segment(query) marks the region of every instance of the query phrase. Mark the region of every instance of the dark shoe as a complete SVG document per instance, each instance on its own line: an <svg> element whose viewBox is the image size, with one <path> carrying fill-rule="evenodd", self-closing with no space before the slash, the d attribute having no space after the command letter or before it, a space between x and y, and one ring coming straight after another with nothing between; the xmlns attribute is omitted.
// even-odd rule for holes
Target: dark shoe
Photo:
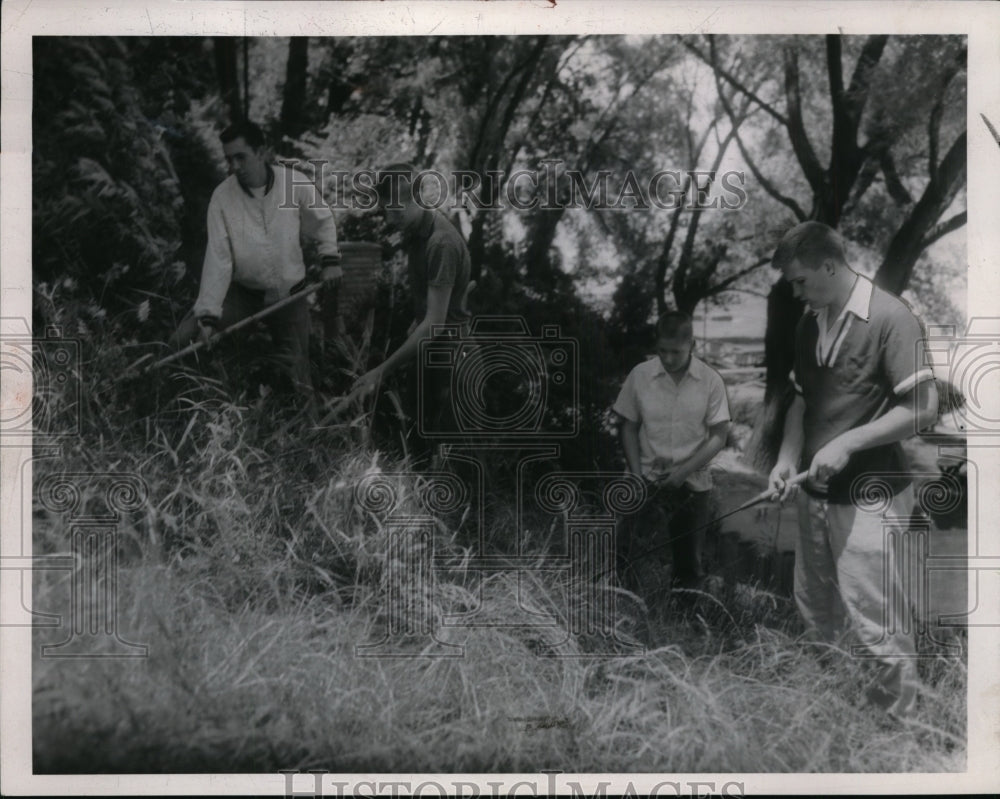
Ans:
<svg viewBox="0 0 1000 799"><path fill-rule="evenodd" d="M917 686L915 671L911 664L898 663L881 667L876 681L866 689L865 694L867 702L898 718L905 718L913 714L916 706Z"/></svg>

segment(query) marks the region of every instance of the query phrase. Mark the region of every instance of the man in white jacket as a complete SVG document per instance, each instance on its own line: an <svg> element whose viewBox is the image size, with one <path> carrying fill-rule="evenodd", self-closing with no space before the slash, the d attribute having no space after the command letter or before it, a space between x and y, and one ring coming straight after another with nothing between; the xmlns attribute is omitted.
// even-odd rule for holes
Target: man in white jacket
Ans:
<svg viewBox="0 0 1000 799"><path fill-rule="evenodd" d="M337 282L341 279L340 256L334 218L317 185L304 174L287 166L269 163L261 129L247 120L227 127L220 136L230 175L214 190L207 213L208 241L198 297L193 309L184 317L170 343L180 348L198 336L208 341L216 330L222 329L297 291L304 285L305 269L300 239L303 235L317 241L325 281ZM305 297L265 318L279 352L279 359L296 392L302 395L312 413L314 403L309 364L309 311Z"/></svg>

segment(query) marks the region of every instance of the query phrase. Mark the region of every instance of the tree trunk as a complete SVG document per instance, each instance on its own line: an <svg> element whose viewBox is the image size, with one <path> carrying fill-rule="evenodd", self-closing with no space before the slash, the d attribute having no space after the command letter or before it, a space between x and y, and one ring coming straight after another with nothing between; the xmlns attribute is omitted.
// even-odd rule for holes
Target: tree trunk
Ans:
<svg viewBox="0 0 1000 799"><path fill-rule="evenodd" d="M764 400L770 400L774 393L786 386L794 361L794 333L805 306L803 302L795 298L790 283L782 277L772 287L767 300L767 321L765 335L766 391Z"/></svg>
<svg viewBox="0 0 1000 799"><path fill-rule="evenodd" d="M286 74L280 118L281 129L283 134L290 137L295 137L301 134L306 128L305 116L309 37L290 37Z"/></svg>
<svg viewBox="0 0 1000 799"><path fill-rule="evenodd" d="M951 203L965 180L967 159L966 146L966 135L964 131L955 141L908 217L893 236L884 259L875 275L874 282L881 287L897 295L906 289L916 262L928 243L928 234Z"/></svg>
<svg viewBox="0 0 1000 799"><path fill-rule="evenodd" d="M485 257L485 216L482 212L473 218L467 244L469 251L471 264L470 279L478 281L482 278L483 265Z"/></svg>
<svg viewBox="0 0 1000 799"><path fill-rule="evenodd" d="M214 37L213 42L216 74L222 99L228 109L230 122L234 122L242 118L243 112L240 100L237 41L237 37Z"/></svg>
<svg viewBox="0 0 1000 799"><path fill-rule="evenodd" d="M548 288L556 282L551 256L551 251L558 227L566 209L560 207L556 209L536 211L530 235L530 241L525 253L525 260L528 282L537 287Z"/></svg>
<svg viewBox="0 0 1000 799"><path fill-rule="evenodd" d="M330 47L326 55L319 80L326 86L326 122L330 115L341 113L344 109L354 92L357 82L354 75L348 74L347 69L355 51L350 39L338 39Z"/></svg>

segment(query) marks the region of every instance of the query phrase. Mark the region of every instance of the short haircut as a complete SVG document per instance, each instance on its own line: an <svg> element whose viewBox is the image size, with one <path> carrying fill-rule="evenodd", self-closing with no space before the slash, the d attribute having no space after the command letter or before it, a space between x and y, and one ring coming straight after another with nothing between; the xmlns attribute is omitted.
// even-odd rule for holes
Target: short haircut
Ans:
<svg viewBox="0 0 1000 799"><path fill-rule="evenodd" d="M243 138L247 145L256 150L261 148L265 143L265 138L262 129L254 123L248 120L238 120L224 129L220 135L220 139L223 144L229 143L239 138Z"/></svg>
<svg viewBox="0 0 1000 799"><path fill-rule="evenodd" d="M779 243L772 258L772 265L777 269L782 270L794 261L798 261L803 267L813 269L818 267L826 260L832 260L839 264L847 264L845 246L839 233L827 225L816 221L807 221L796 226L786 233Z"/></svg>
<svg viewBox="0 0 1000 799"><path fill-rule="evenodd" d="M656 328L657 340L666 339L693 339L693 325L691 316L683 311L667 311L659 318Z"/></svg>
<svg viewBox="0 0 1000 799"><path fill-rule="evenodd" d="M377 172L376 181L376 190L380 205L385 206L391 204L398 207L399 204L404 203L409 199L414 199L412 192L412 186L418 170L411 164L407 162L397 162L387 166Z"/></svg>

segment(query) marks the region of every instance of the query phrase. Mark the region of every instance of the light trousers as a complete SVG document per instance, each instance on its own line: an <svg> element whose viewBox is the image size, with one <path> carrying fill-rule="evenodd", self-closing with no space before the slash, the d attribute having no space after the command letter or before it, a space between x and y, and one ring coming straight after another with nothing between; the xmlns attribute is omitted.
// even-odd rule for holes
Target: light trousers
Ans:
<svg viewBox="0 0 1000 799"><path fill-rule="evenodd" d="M873 657L879 664L879 681L868 694L872 702L902 715L911 711L916 691L916 654L913 620L909 594L896 554L908 527L914 501L912 487L905 488L882 508L868 510L849 504L831 503L800 493L798 501L799 531L795 562L794 585L795 600L810 637L823 643L849 642L853 655Z"/></svg>

